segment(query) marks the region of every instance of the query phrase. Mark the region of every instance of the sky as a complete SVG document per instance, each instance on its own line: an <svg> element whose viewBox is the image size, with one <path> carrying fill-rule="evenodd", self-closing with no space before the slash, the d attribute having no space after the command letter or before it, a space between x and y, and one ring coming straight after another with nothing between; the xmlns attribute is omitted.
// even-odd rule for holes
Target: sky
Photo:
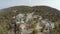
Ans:
<svg viewBox="0 0 60 34"><path fill-rule="evenodd" d="M30 6L41 6L41 5L45 6L49 6L57 9L60 10L60 0L0 0L0 9L6 8L14 6L19 6L23 5Z"/></svg>

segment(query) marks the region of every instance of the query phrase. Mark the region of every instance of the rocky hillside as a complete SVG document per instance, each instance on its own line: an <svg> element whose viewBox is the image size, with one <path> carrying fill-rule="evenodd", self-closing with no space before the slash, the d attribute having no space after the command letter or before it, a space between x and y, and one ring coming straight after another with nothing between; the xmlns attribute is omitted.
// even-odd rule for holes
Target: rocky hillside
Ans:
<svg viewBox="0 0 60 34"><path fill-rule="evenodd" d="M23 13L21 14L25 14L29 13L27 14L34 12L33 16L34 15L37 15L42 16L42 20L41 21L45 20L46 19L47 19L52 22L54 22L55 26L56 27L52 30L51 31L50 33L52 34L60 34L60 11L54 8L46 6L36 6L32 7L26 6L14 6L16 7L12 7L3 9L0 10L1 11L0 14L0 34L14 34L14 22L13 17L17 15ZM30 33L33 34L38 34L36 33ZM29 22L31 25L30 21ZM42 28L42 30L43 30L43 29ZM33 30L33 32L34 32L34 31ZM54 32L55 33L53 33L53 32Z"/></svg>

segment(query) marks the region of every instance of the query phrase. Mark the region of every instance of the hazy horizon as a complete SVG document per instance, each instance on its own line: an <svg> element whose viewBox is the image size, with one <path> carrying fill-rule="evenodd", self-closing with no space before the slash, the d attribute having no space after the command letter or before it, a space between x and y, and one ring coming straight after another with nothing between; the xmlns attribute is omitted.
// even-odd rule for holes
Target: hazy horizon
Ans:
<svg viewBox="0 0 60 34"><path fill-rule="evenodd" d="M14 6L23 6L21 5L28 6L49 6L57 9L60 10L60 6L59 8L60 4L59 5L60 1L60 0L0 0L0 9L6 8Z"/></svg>

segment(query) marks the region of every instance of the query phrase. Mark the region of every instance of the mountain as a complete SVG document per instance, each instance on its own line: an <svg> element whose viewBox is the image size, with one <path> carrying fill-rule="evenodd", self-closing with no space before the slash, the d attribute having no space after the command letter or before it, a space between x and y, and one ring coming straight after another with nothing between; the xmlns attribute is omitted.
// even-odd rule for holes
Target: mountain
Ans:
<svg viewBox="0 0 60 34"><path fill-rule="evenodd" d="M56 21L60 19L60 11L54 8L46 6L36 6L32 7L26 6L14 6L16 7L12 7L1 10L5 13L6 13L10 14L8 13L14 14L15 10L17 15L19 13L24 13L35 12L35 14L38 14L44 17L44 18L48 18L49 20Z"/></svg>
<svg viewBox="0 0 60 34"><path fill-rule="evenodd" d="M43 19L48 19L50 21L57 23L57 25L56 26L57 28L56 28L56 31L58 31L60 27L59 23L60 24L60 11L56 9L48 6L33 6L33 7L29 7L29 6L14 6L14 7L9 7L9 8L1 9L1 11L0 11L0 28L2 28L2 29L0 29L1 31L0 34L6 34L8 30L12 30L13 27L15 26L13 25L13 18L12 17L18 15L20 13L26 14L26 13L31 13L31 12L34 12L35 15L39 15L43 17ZM60 32L60 31L59 31ZM57 33L58 33L58 32Z"/></svg>

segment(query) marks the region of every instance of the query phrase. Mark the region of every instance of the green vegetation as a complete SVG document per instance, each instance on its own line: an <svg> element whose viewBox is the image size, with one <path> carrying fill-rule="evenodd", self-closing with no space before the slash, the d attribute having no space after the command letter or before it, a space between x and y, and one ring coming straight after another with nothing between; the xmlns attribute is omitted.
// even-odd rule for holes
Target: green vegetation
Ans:
<svg viewBox="0 0 60 34"><path fill-rule="evenodd" d="M49 19L50 21L55 22L55 29L54 30L52 30L51 34L60 34L60 11L56 9L47 6L35 6L35 7L28 7L28 6L15 6L15 7L10 7L10 8L2 9L2 11L0 12L0 34L9 34L12 33L11 31L14 31L14 21L13 21L13 16L16 16L17 14L19 14L19 13L31 13L31 12L35 12L34 14L39 15L43 17L43 19ZM34 27L34 26L31 26ZM32 21L34 21L32 20ZM30 23L32 25L32 24ZM9 33L9 32L11 32ZM3 12L2 12L3 11ZM31 21L30 22L31 22Z"/></svg>

